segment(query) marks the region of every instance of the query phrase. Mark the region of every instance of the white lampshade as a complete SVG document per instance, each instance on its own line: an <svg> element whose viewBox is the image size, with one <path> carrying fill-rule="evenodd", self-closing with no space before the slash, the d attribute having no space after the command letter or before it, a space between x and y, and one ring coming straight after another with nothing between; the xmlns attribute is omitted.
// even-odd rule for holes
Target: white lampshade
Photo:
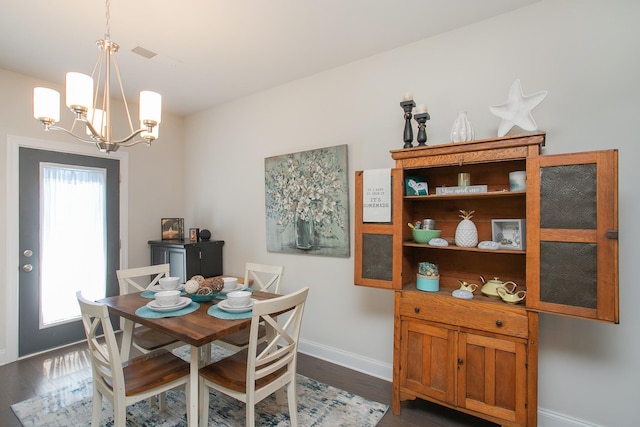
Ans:
<svg viewBox="0 0 640 427"><path fill-rule="evenodd" d="M81 73L73 72L68 72L66 75L66 106L73 110L76 107L80 107L86 111L92 106L93 98L93 79L89 76Z"/></svg>
<svg viewBox="0 0 640 427"><path fill-rule="evenodd" d="M59 121L60 117L60 93L52 89L41 87L35 87L33 93L33 117L39 120L49 121L54 123Z"/></svg>
<svg viewBox="0 0 640 427"><path fill-rule="evenodd" d="M161 96L159 93L151 91L140 91L139 113L139 117L141 124L145 121L152 121L158 124L161 123Z"/></svg>
<svg viewBox="0 0 640 427"><path fill-rule="evenodd" d="M157 125L153 127L152 132L144 131L141 133L141 137L145 139L149 139L150 136L152 140L158 139L159 133L159 125ZM141 128L145 128L146 127L141 121Z"/></svg>
<svg viewBox="0 0 640 427"><path fill-rule="evenodd" d="M98 133L99 132L102 136L106 136L103 128L106 125L105 120L105 114L104 110L100 109L92 109L90 108L87 115L87 118ZM86 135L93 135L89 128L86 126Z"/></svg>

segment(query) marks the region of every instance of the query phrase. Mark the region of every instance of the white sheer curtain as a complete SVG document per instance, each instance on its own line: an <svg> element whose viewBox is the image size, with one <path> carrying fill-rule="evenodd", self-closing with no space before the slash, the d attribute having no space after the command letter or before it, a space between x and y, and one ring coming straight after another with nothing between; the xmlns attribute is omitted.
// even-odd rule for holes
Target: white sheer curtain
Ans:
<svg viewBox="0 0 640 427"><path fill-rule="evenodd" d="M40 260L41 273L40 280L40 326L45 327L79 317L80 313L75 294L79 289L92 300L105 297L106 281L106 169L81 167L48 163L43 163L40 167L40 245L41 249Z"/></svg>

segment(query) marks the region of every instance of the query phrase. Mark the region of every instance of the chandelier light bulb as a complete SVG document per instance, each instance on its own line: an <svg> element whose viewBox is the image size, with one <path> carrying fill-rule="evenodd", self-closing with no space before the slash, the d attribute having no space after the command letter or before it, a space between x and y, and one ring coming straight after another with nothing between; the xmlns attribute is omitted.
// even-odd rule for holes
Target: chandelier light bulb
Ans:
<svg viewBox="0 0 640 427"><path fill-rule="evenodd" d="M60 93L50 88L39 87L35 87L33 93L33 117L42 122L55 123L60 120Z"/></svg>
<svg viewBox="0 0 640 427"><path fill-rule="evenodd" d="M75 112L82 112L86 113L92 105L93 99L93 79L89 76L81 73L73 72L68 72L66 75L66 106Z"/></svg>
<svg viewBox="0 0 640 427"><path fill-rule="evenodd" d="M159 93L151 91L140 91L139 108L139 119L142 124L152 123L157 126L161 121L161 96Z"/></svg>

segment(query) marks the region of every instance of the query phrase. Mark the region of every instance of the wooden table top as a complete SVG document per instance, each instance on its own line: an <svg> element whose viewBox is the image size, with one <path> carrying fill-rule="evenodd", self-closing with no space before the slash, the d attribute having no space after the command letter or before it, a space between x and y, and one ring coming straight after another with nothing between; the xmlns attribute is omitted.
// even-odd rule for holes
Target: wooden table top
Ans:
<svg viewBox="0 0 640 427"><path fill-rule="evenodd" d="M182 316L159 318L144 318L136 315L135 311L148 303L151 299L142 297L140 292L109 297L96 301L107 305L110 312L162 332L188 344L199 347L250 326L251 319L231 320L220 319L207 314L207 310L220 300L214 300L210 302L197 302L201 305L197 311ZM252 298L263 300L278 297L279 295L267 292L253 291Z"/></svg>

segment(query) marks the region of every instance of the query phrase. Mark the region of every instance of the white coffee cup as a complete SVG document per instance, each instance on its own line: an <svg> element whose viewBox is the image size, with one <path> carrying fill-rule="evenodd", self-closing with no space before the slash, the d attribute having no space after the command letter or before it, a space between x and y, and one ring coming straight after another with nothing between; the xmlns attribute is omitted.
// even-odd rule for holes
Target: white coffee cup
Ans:
<svg viewBox="0 0 640 427"><path fill-rule="evenodd" d="M179 301L180 295L180 291L176 290L170 290L166 291L160 291L155 294L155 300L159 306L169 306L177 304Z"/></svg>
<svg viewBox="0 0 640 427"><path fill-rule="evenodd" d="M233 307L245 307L249 305L251 301L251 292L247 291L235 291L227 294L227 300L229 304Z"/></svg>
<svg viewBox="0 0 640 427"><path fill-rule="evenodd" d="M236 287L238 283L238 279L234 277L223 277L223 283L224 281L223 290L228 291L236 288Z"/></svg>
<svg viewBox="0 0 640 427"><path fill-rule="evenodd" d="M180 279L179 277L164 277L159 279L159 284L160 288L168 290L172 290L176 289L179 285Z"/></svg>

